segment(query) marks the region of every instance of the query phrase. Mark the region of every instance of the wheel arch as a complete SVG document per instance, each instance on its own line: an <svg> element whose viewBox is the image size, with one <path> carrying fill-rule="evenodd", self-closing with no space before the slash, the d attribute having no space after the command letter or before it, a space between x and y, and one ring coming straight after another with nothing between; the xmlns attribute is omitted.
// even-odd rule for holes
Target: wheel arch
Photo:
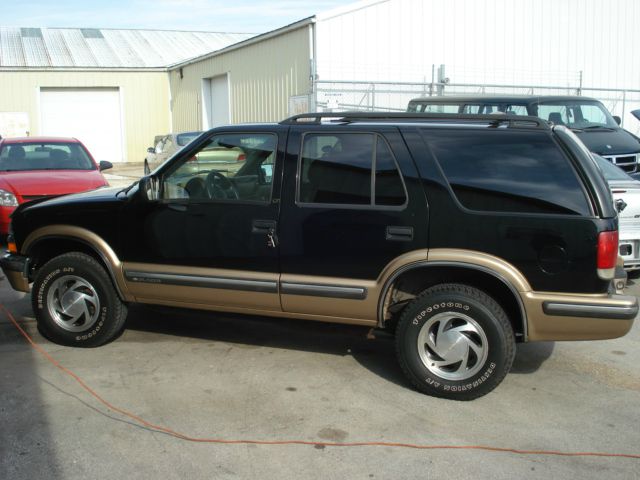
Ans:
<svg viewBox="0 0 640 480"><path fill-rule="evenodd" d="M37 270L38 266L58 255L73 251L79 251L92 256L104 267L108 274L120 299L124 301L130 301L131 297L128 293L122 273L122 265L119 259L107 242L95 233L80 227L61 225L54 225L37 229L26 238L21 248L21 252L29 257L31 265Z"/></svg>
<svg viewBox="0 0 640 480"><path fill-rule="evenodd" d="M405 304L410 300L426 289L437 284L446 283L461 283L473 286L485 292L497 301L505 310L511 322L517 341L527 341L528 337L527 316L525 306L518 289L508 277L486 266L461 261L447 260L430 261L426 260L405 265L397 269L389 276L384 285L379 298L377 315L379 327L383 328L388 323L393 321L394 307L403 309Z"/></svg>

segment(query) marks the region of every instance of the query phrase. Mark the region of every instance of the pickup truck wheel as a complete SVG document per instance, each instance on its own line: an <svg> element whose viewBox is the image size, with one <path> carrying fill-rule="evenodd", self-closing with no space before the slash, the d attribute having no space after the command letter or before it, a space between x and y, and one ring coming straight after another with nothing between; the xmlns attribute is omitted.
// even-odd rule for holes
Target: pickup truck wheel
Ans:
<svg viewBox="0 0 640 480"><path fill-rule="evenodd" d="M476 288L459 284L442 284L425 290L406 307L400 319L396 333L396 349L400 364L405 374L414 386L422 392L434 396L458 400L471 400L489 393L502 381L510 369L515 355L515 342L512 327L503 309L490 297Z"/></svg>
<svg viewBox="0 0 640 480"><path fill-rule="evenodd" d="M124 326L127 310L126 306L119 298L107 273L100 263L90 256L80 252L72 252L55 257L38 270L34 283L32 295L32 306L41 332L46 338L63 345L83 347L94 347L102 345L115 338Z"/></svg>

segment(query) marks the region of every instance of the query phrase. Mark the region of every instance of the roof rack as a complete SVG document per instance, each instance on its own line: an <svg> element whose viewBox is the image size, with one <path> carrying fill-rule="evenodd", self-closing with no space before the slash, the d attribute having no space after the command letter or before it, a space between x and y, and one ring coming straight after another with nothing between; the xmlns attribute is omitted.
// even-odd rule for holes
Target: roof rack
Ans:
<svg viewBox="0 0 640 480"><path fill-rule="evenodd" d="M299 114L288 118L280 122L281 125L320 124L325 120L329 123L344 124L359 122L383 122L388 121L405 122L441 123L445 121L455 121L461 123L488 123L490 127L497 127L503 125L510 127L549 129L548 122L538 117L530 116L519 116L508 114L488 114L488 115L429 113L395 112L368 112L347 111L343 112L328 112Z"/></svg>

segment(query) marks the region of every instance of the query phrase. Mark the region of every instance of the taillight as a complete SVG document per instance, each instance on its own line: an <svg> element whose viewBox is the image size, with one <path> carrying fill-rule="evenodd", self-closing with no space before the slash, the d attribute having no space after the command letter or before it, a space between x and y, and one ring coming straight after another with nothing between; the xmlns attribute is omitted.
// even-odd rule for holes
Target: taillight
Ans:
<svg viewBox="0 0 640 480"><path fill-rule="evenodd" d="M237 162L245 161L246 159L246 155L243 153L239 153L237 157Z"/></svg>
<svg viewBox="0 0 640 480"><path fill-rule="evenodd" d="M608 231L599 233L598 238L597 262L598 276L602 279L608 280L614 278L618 254L618 230L614 231Z"/></svg>

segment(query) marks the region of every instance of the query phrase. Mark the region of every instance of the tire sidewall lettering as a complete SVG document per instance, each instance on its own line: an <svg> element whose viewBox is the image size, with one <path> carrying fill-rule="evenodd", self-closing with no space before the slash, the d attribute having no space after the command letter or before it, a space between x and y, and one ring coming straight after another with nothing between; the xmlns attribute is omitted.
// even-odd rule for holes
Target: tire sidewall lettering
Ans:
<svg viewBox="0 0 640 480"><path fill-rule="evenodd" d="M498 368L496 361L492 359L491 350L484 366L477 374L470 378L457 382L444 379L428 371L418 358L415 341L422 326L434 315L449 311L462 313L480 322L487 335L492 334L487 328L487 322L483 320L486 313L467 301L453 300L434 301L422 307L418 313L413 316L408 325L413 328L413 335L409 335L407 340L409 349L415 352L416 364L419 370L423 372L422 381L432 389L449 393L469 392L480 387L492 377Z"/></svg>
<svg viewBox="0 0 640 480"><path fill-rule="evenodd" d="M62 275L73 274L80 276L93 285L102 303L104 302L105 296L100 287L99 282L92 281L91 276L82 272L78 272L76 268L71 266L57 267L47 274L39 286L36 295L36 301L37 309L41 311L40 315L45 315L49 317L46 301L49 286L54 279ZM81 342L91 339L99 334L100 331L104 326L108 319L110 311L107 305L102 305L99 320L95 323L90 331L79 333L73 333L74 341Z"/></svg>

